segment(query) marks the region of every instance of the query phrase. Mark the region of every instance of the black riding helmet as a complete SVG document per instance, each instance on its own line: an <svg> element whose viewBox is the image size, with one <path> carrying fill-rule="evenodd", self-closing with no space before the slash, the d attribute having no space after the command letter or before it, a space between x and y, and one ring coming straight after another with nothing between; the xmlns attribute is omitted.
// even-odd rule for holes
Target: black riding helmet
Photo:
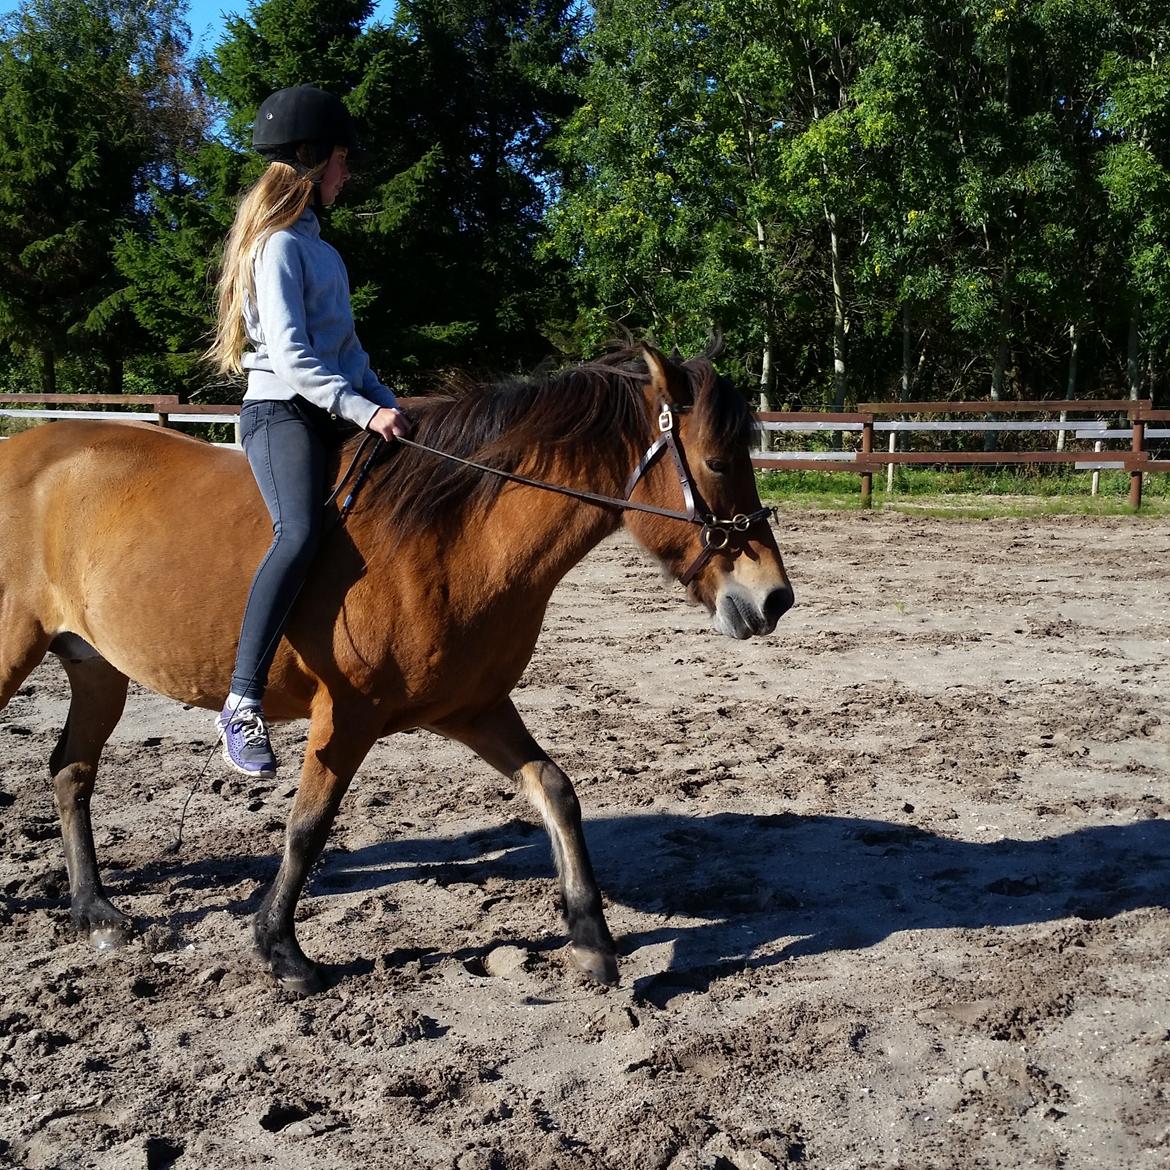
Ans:
<svg viewBox="0 0 1170 1170"><path fill-rule="evenodd" d="M270 161L281 161L305 170L326 162L335 147L342 146L353 154L357 146L353 119L339 97L311 85L299 85L279 90L268 97L259 107L253 129L253 148ZM297 148L303 145L308 148L310 160L307 164L297 156Z"/></svg>

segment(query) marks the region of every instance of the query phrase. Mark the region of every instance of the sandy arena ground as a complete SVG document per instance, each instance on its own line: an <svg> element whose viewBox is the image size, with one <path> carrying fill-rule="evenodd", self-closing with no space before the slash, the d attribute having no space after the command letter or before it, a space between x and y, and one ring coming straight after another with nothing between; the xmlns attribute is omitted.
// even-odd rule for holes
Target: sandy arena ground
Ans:
<svg viewBox="0 0 1170 1170"><path fill-rule="evenodd" d="M94 808L99 854L113 899L144 926L142 938L119 952L94 954L72 937L46 761L67 707L64 675L50 659L0 717L0 1164L48 1168L574 1170L767 1170L772 1167L1165 1167L1170 1164L1170 527L1144 518L965 521L789 510L777 524L798 603L768 640L727 641L623 538L604 545L563 583L516 701L533 731L575 778L623 967L620 987L597 991L565 967L547 838L507 782L461 749L420 733L380 744L354 785L299 913L304 949L336 966L335 988L299 1002L270 985L249 950L249 915L274 870L305 728L277 731L286 766L277 782L248 784L214 762L191 804L182 853L166 855L188 787L210 750L210 717L136 690L108 750Z"/></svg>

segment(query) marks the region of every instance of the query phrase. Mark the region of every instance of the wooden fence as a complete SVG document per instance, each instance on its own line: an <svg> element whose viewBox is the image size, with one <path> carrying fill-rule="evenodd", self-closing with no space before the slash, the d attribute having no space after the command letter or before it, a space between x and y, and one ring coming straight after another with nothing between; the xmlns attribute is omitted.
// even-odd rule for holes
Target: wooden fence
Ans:
<svg viewBox="0 0 1170 1170"><path fill-rule="evenodd" d="M855 450L809 451L756 451L753 466L770 470L806 470L843 472L861 476L861 505L871 506L873 472L885 469L890 478L896 465L1071 464L1077 469L1096 471L1119 468L1130 472L1130 505L1140 509L1144 474L1170 472L1170 460L1154 459L1145 444L1152 439L1170 439L1170 429L1149 427L1151 423L1170 423L1170 410L1154 410L1149 399L1027 401L862 403L857 412L765 412L757 416L763 432L859 432L859 444ZM235 442L224 446L239 446L239 405L181 404L176 396L44 394L0 394L0 417L48 419L93 418L150 421L160 425L233 423ZM1057 435L1056 450L902 451L896 445L899 434L938 432L990 432L1002 433L1052 432ZM893 415L983 415L979 420L888 418ZM1059 419L1029 420L991 418L1011 414L1059 415ZM876 432L889 434L888 451L874 451ZM1074 443L1092 442L1094 450L1067 450L1066 439L1070 434ZM1104 450L1105 442L1129 439L1126 450ZM1110 426L1107 418L1127 419L1129 426ZM1077 421L1076 415L1094 416Z"/></svg>
<svg viewBox="0 0 1170 1170"><path fill-rule="evenodd" d="M1123 469L1130 471L1130 504L1136 509L1141 507L1144 474L1170 471L1170 461L1153 458L1146 446L1148 439L1170 439L1170 428L1150 429L1149 423L1170 422L1170 410L1154 410L1149 400L1089 400L863 403L855 413L767 412L757 415L763 432L861 432L856 450L786 452L761 450L754 454L753 465L761 469L847 472L861 476L861 503L865 508L872 503L872 474L884 468L891 477L895 465L1073 464L1079 470ZM1056 432L1058 449L971 451L954 450L900 451L895 447L898 433L937 432ZM899 419L887 421L889 415L985 415L978 421ZM986 417L1013 414L1056 414L1059 419L1021 421ZM875 432L889 432L889 450L874 451ZM1092 442L1094 450L1068 450L1065 441L1071 433L1074 442ZM1129 439L1128 450L1104 451L1107 440ZM1126 418L1130 426L1109 426L1108 417ZM1075 414L1096 416L1077 421Z"/></svg>

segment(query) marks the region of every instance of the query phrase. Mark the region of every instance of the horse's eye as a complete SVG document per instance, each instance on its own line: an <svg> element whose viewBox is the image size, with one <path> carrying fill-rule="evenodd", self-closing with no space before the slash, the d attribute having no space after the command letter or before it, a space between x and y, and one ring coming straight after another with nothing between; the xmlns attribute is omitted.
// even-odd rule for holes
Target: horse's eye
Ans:
<svg viewBox="0 0 1170 1170"><path fill-rule="evenodd" d="M726 460L715 458L705 460L706 467L713 473L719 475L725 474L729 471L730 465Z"/></svg>

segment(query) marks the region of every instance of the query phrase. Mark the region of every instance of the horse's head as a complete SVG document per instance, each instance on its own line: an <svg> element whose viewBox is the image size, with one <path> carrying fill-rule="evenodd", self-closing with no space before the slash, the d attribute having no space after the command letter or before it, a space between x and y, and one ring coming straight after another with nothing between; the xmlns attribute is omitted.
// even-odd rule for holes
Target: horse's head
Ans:
<svg viewBox="0 0 1170 1170"><path fill-rule="evenodd" d="M675 519L634 511L625 513L626 527L687 587L690 598L708 608L717 631L739 639L770 632L793 602L793 592L768 520L769 512L761 506L750 458L751 415L745 402L728 380L717 374L707 357L676 363L649 346L643 351L649 374L645 389L649 416L656 421L657 437L630 485L631 499L678 511L692 511L699 522L688 524Z"/></svg>

